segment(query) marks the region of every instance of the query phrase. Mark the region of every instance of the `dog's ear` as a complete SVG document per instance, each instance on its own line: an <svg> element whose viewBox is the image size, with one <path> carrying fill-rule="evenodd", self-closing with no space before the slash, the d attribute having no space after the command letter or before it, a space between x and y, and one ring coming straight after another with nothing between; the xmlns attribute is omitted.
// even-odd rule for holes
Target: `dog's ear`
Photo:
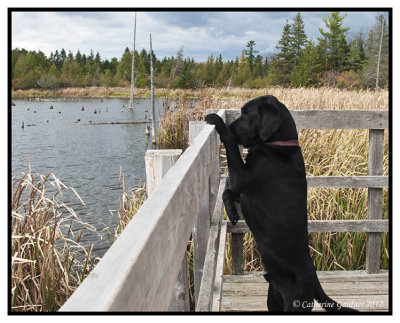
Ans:
<svg viewBox="0 0 400 323"><path fill-rule="evenodd" d="M259 116L259 136L263 141L267 141L271 137L273 133L277 131L281 125L281 119L280 115L279 110L272 105L268 104L261 103L258 108Z"/></svg>

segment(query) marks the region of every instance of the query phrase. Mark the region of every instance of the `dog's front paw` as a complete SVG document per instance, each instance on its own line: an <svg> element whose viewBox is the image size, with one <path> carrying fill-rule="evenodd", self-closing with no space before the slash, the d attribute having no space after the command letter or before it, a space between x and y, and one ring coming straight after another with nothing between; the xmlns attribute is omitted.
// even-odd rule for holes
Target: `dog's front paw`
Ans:
<svg viewBox="0 0 400 323"><path fill-rule="evenodd" d="M238 216L237 212L233 212L234 214L229 213L227 214L230 221L232 225L236 225L239 219L239 214Z"/></svg>
<svg viewBox="0 0 400 323"><path fill-rule="evenodd" d="M214 113L210 114L209 114L205 117L205 121L209 124L218 126L224 123L223 119L218 115Z"/></svg>

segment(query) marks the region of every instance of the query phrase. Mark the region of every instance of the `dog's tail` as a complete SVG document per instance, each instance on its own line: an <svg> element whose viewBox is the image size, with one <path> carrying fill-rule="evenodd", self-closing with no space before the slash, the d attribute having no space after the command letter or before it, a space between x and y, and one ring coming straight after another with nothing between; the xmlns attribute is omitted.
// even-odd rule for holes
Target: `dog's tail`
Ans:
<svg viewBox="0 0 400 323"><path fill-rule="evenodd" d="M327 296L322 287L317 276L315 275L314 293L315 297L315 298L320 304L327 312L358 312L357 310L350 308L342 306Z"/></svg>

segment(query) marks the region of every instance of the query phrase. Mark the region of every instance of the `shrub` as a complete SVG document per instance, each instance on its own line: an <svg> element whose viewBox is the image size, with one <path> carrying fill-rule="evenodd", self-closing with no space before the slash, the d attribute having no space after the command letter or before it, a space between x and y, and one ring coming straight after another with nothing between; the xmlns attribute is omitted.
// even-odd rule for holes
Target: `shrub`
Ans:
<svg viewBox="0 0 400 323"><path fill-rule="evenodd" d="M351 71L346 71L340 74L337 79L337 87L342 88L350 89L355 88L359 88L361 85L361 80L357 72L350 70Z"/></svg>

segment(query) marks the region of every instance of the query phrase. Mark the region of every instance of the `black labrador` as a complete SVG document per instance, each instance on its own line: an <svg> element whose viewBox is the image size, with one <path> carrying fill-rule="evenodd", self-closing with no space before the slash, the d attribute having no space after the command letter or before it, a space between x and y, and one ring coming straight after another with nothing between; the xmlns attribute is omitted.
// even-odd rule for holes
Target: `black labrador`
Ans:
<svg viewBox="0 0 400 323"><path fill-rule="evenodd" d="M226 149L230 187L223 192L223 201L231 223L235 225L240 218L233 202L239 202L244 218L254 237L260 252L266 272L264 276L269 283L267 305L270 312L297 311L312 311L315 298L325 310L333 312L355 310L343 307L327 296L320 285L309 251L307 223L307 184L303 156L299 146L296 125L288 109L274 97L268 95L251 100L242 107L240 117L227 127L221 118L216 114L210 114L205 117L206 122L215 126ZM244 163L240 154L238 144L250 149Z"/></svg>

